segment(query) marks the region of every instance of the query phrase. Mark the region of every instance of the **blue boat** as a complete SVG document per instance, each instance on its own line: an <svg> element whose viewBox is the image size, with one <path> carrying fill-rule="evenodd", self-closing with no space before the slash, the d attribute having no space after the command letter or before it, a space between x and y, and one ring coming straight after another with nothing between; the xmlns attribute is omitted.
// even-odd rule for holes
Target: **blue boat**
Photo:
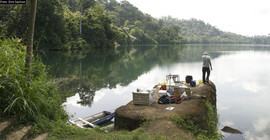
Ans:
<svg viewBox="0 0 270 140"><path fill-rule="evenodd" d="M115 114L114 112L100 119L93 122L91 122L95 125L102 125L110 121L114 118Z"/></svg>
<svg viewBox="0 0 270 140"><path fill-rule="evenodd" d="M96 126L101 126L109 122L114 118L115 114L113 111L113 113L108 111L105 111L98 113L82 119L83 118L78 118L75 120L69 120L69 123L73 125L75 125L82 128L94 128Z"/></svg>

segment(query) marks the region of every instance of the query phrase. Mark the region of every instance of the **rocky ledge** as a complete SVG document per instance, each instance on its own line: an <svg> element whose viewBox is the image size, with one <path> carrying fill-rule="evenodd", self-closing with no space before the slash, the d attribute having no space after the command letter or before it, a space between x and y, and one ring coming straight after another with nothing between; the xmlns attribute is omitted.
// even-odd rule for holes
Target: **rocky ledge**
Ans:
<svg viewBox="0 0 270 140"><path fill-rule="evenodd" d="M151 120L150 125L147 131L153 134L158 133L165 133L169 134L170 132L165 131L172 131L172 128L166 129L163 127L175 127L170 120L173 115L177 115L184 119L188 119L192 121L196 125L200 128L206 130L207 128L207 108L205 102L206 100L210 102L216 110L216 88L213 82L208 83L210 84L200 84L194 87L190 87L192 92L192 94L188 100L184 100L181 104L158 104L158 96L156 92L155 101L151 106L134 105L132 101L127 104L116 109L115 114L115 129L118 130L122 129L129 130L133 130L141 126L146 120ZM167 107L176 107L172 110L166 110ZM180 128L173 128L176 129L182 129ZM150 130L154 128L156 130ZM164 128L164 130L161 129Z"/></svg>

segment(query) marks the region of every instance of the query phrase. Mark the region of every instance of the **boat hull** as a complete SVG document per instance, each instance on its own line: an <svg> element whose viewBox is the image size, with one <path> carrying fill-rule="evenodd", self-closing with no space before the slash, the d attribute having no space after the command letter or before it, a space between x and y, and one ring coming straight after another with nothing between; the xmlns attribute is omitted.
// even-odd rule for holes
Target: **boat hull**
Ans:
<svg viewBox="0 0 270 140"><path fill-rule="evenodd" d="M110 121L114 118L114 112L112 113L107 111L103 111L103 112L98 113L87 117L82 119L83 118L78 118L74 120L69 120L69 123L73 125L75 125L82 128L93 128L97 126L100 126Z"/></svg>

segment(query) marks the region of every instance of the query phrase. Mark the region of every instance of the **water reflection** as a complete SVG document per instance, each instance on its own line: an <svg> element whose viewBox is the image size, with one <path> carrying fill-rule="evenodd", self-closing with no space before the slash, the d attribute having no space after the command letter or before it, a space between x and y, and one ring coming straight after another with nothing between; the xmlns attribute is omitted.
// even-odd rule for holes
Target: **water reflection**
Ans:
<svg viewBox="0 0 270 140"><path fill-rule="evenodd" d="M270 115L267 111L267 107L269 110L269 102L270 96L268 91L270 90L270 77L269 70L270 72L270 67L268 63L270 59L269 51L256 51L250 50L248 51L239 51L229 54L222 56L218 59L214 60L214 64L217 68L217 72L215 72L215 82L218 89L218 105L220 117L220 121L222 125L228 125L229 121L231 126L236 127L242 131L247 139L255 140L260 139L269 139L270 133L269 129L270 127L269 119ZM227 139L234 139L233 137L227 137ZM260 117L265 116L262 118Z"/></svg>
<svg viewBox="0 0 270 140"><path fill-rule="evenodd" d="M52 52L46 53L46 56L42 55L43 62L51 67L50 73L57 78L63 78L68 80L62 81L63 85L62 88L73 93L73 96L67 99L66 106L67 111L75 117L83 117L105 110L112 110L131 101L132 96L131 92L138 88L152 88L155 84L165 81L165 76L170 73L179 74L182 81L186 75L193 75L193 79L201 79L201 56L204 51L208 51L212 58L213 68L210 79L216 84L217 90L217 106L220 124L220 129L224 126L230 126L243 132L246 139L255 140L259 140L270 139L270 113L268 113L270 102L270 95L268 91L270 90L270 68L269 64L270 58L270 46L230 45L183 45L181 46L146 46L120 47L116 49L96 49L79 52L68 52L64 53L58 52ZM226 140L241 139L241 136L226 134Z"/></svg>

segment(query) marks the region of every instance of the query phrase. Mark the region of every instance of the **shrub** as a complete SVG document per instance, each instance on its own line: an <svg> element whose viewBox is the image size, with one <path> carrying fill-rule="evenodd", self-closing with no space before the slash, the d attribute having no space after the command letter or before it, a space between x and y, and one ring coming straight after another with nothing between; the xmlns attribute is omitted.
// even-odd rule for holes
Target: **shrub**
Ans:
<svg viewBox="0 0 270 140"><path fill-rule="evenodd" d="M175 123L180 127L188 131L194 135L197 136L198 139L203 140L207 139L210 140L214 140L222 138L223 136L218 132L217 127L218 120L216 111L213 107L209 101L206 101L205 103L207 110L207 130L204 130L200 128L189 119L184 119L176 115L171 117L171 120Z"/></svg>
<svg viewBox="0 0 270 140"><path fill-rule="evenodd" d="M1 95L0 102L1 105L0 110L4 116L14 116L20 120L27 122L31 121L35 121L40 116L44 116L52 120L63 118L68 118L64 110L61 106L62 102L60 96L54 83L51 82L47 76L46 67L40 62L36 60L33 60L30 72L29 77L26 76L25 71L25 53L26 47L21 44L19 40L12 39L1 39L0 42L0 91Z"/></svg>

